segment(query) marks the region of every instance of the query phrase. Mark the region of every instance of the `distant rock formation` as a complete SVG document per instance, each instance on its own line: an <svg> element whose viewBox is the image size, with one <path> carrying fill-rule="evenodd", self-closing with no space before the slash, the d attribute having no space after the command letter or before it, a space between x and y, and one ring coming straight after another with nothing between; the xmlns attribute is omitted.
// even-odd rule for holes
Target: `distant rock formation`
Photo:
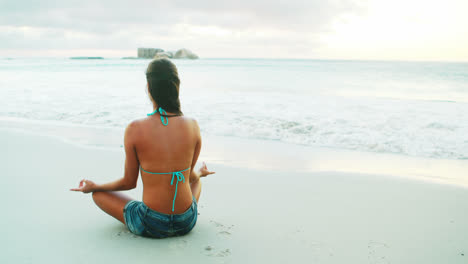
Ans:
<svg viewBox="0 0 468 264"><path fill-rule="evenodd" d="M163 58L169 58L169 59L173 58L173 52L169 51L165 51L161 52L158 52L154 57L154 59Z"/></svg>
<svg viewBox="0 0 468 264"><path fill-rule="evenodd" d="M164 50L156 48L138 48L138 58L154 58L155 55L159 52L163 52Z"/></svg>
<svg viewBox="0 0 468 264"><path fill-rule="evenodd" d="M153 58L155 59L159 58L180 59L198 59L199 57L195 54L189 50L184 48L180 49L175 52L171 51L164 51L163 49L155 48L138 48L138 58Z"/></svg>
<svg viewBox="0 0 468 264"><path fill-rule="evenodd" d="M176 59L198 59L199 57L195 54L189 50L184 48L183 49L179 49L174 55L173 58Z"/></svg>

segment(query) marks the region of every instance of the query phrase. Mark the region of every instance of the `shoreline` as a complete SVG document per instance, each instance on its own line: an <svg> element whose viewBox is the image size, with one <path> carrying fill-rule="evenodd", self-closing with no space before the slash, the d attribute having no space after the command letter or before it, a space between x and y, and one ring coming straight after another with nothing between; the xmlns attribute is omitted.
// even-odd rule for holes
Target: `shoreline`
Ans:
<svg viewBox="0 0 468 264"><path fill-rule="evenodd" d="M210 164L217 164L259 170L273 170L299 172L336 172L386 175L386 176L419 180L421 181L460 186L468 188L468 160L452 159L443 159L416 157L399 154L368 152L299 145L270 140L252 139L210 135L206 136L202 132L203 142L203 149L200 158ZM64 142L78 147L122 152L124 128L110 127L99 127L74 124L65 124L58 121L36 121L23 119L2 117L0 121L0 130L11 130L32 135L39 135L58 139Z"/></svg>
<svg viewBox="0 0 468 264"><path fill-rule="evenodd" d="M84 176L100 183L123 175L123 152L102 149L78 147L47 136L32 135L0 128L0 143L4 147L0 155L2 161L4 190L0 196L5 201L15 201L4 203L5 214L0 221L3 226L10 226L0 240L4 253L0 257L1 263L83 263L92 258L92 262L143 263L158 261L186 262L192 260L205 263L281 263L292 261L322 263L465 263L468 252L468 192L466 188L432 183L400 177L346 172L295 172L267 169L255 169L214 163L210 168L218 173L203 180L203 188L199 204L200 217L193 231L185 236L159 240L134 236L120 223L99 210L92 202L91 196L67 191ZM129 192L137 200L141 195L141 180L136 189Z"/></svg>

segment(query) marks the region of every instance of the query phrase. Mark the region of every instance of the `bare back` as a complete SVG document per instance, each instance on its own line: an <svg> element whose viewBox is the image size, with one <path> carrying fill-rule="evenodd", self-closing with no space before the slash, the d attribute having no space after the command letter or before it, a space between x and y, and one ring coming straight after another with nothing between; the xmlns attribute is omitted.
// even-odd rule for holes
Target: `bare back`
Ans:
<svg viewBox="0 0 468 264"><path fill-rule="evenodd" d="M152 209L162 213L173 214L181 213L188 209L192 202L192 195L190 187L190 173L197 161L201 146L201 139L198 125L195 120L184 116L172 117L168 119L168 125L164 126L161 121L159 115L153 115L141 120L135 121L128 139L130 147L132 144L136 155L136 160L138 164L127 164L129 153L126 145L127 157L126 166L140 166L146 171L158 173L171 173L169 174L151 174L140 170L143 184L143 202ZM171 185L172 172L181 171L190 168L182 173L186 182L179 182L173 212L172 209L176 183Z"/></svg>

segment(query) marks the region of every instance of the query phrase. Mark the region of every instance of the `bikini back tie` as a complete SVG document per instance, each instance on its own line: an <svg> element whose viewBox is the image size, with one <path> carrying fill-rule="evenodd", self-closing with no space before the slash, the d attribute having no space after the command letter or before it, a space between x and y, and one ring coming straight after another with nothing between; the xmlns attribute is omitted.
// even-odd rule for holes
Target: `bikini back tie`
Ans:
<svg viewBox="0 0 468 264"><path fill-rule="evenodd" d="M175 191L172 208L172 211L174 211L175 199L176 199L178 183L181 182L185 182L185 176L181 173L188 170L192 167L179 171L163 173L159 173L151 172L144 170L140 165L140 169L144 172L151 174L161 174L159 175L166 174L172 174L171 183L172 186L176 177L177 179L175 185Z"/></svg>

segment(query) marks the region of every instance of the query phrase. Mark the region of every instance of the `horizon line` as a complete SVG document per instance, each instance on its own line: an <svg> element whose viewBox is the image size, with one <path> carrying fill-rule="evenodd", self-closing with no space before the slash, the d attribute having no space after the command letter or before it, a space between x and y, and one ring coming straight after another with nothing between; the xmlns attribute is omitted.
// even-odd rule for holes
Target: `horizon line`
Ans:
<svg viewBox="0 0 468 264"><path fill-rule="evenodd" d="M191 61L202 60L287 60L310 61L312 60L317 61L350 61L373 62L429 62L452 63L468 63L468 60L451 60L419 59L373 59L331 58L301 58L293 57L289 58L283 57L279 58L271 57L203 57L198 59L193 60L187 59L174 59L177 60ZM5 56L1 56L0 60L28 59L67 59L80 58L80 57L84 58L85 61L87 57L92 58L98 58L94 60L116 59L121 60L153 60L149 58L142 58L130 56L109 57L99 56L66 56L68 57L60 56ZM94 59L87 59L92 60Z"/></svg>

